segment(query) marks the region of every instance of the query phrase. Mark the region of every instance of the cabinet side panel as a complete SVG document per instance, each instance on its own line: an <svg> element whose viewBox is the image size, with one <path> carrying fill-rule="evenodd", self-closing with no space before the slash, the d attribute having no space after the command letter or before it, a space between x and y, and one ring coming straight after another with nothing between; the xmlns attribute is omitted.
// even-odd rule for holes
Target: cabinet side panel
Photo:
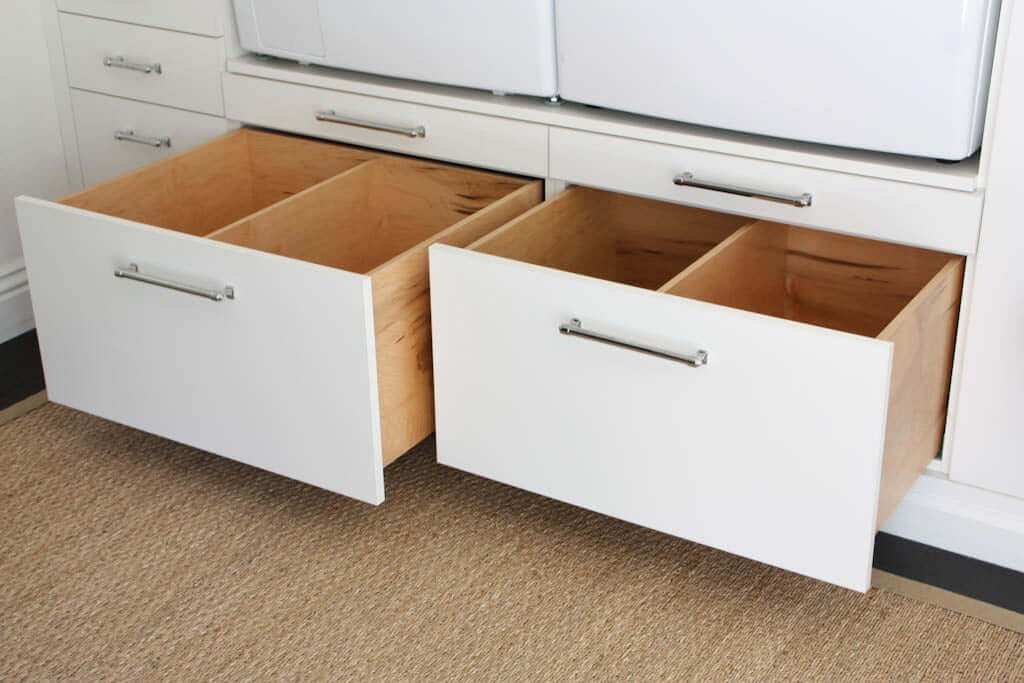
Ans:
<svg viewBox="0 0 1024 683"><path fill-rule="evenodd" d="M895 343L878 518L878 527L882 525L931 460L939 454L944 434L964 268L964 258L950 260L878 337Z"/></svg>

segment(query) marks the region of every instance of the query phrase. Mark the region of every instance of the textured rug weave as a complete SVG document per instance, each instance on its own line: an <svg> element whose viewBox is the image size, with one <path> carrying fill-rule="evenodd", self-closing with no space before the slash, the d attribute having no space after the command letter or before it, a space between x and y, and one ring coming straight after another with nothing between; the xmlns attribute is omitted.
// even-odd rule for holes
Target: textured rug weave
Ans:
<svg viewBox="0 0 1024 683"><path fill-rule="evenodd" d="M429 440L386 470L387 500L379 509L51 404L0 427L0 680L242 680L551 681L573 680L824 681L1018 681L1024 679L1024 635L877 589L864 596L438 466Z"/></svg>

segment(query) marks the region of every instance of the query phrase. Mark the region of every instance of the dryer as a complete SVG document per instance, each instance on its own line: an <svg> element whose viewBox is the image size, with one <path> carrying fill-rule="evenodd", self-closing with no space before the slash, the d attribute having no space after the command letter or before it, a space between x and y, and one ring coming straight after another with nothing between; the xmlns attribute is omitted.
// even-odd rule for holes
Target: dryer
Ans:
<svg viewBox="0 0 1024 683"><path fill-rule="evenodd" d="M304 62L389 76L504 92L550 97L557 94L553 0L504 0L500 2L481 2L477 0L432 0L428 2L389 0L233 0L241 45L250 51Z"/></svg>

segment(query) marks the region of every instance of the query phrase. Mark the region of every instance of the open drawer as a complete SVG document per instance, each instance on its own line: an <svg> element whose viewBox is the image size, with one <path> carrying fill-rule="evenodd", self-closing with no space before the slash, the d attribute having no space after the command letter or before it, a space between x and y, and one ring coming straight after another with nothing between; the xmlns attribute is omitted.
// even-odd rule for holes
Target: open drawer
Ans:
<svg viewBox="0 0 1024 683"><path fill-rule="evenodd" d="M963 257L575 187L467 247L430 247L438 458L441 463L695 541L858 590L868 589L875 531L939 448L943 432L963 269Z"/></svg>
<svg viewBox="0 0 1024 683"><path fill-rule="evenodd" d="M50 400L370 502L383 501L383 467L433 430L426 247L435 241L464 246L541 200L540 183L283 135L243 130L55 202L18 198L17 209Z"/></svg>

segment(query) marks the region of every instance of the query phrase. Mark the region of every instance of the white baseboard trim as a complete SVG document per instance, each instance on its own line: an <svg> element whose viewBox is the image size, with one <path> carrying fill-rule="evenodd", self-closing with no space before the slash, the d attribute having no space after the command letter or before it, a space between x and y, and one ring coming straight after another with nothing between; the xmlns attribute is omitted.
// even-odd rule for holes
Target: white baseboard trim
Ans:
<svg viewBox="0 0 1024 683"><path fill-rule="evenodd" d="M0 344L35 327L26 273L23 260L19 259L0 265Z"/></svg>
<svg viewBox="0 0 1024 683"><path fill-rule="evenodd" d="M916 483L883 527L883 532L1015 570L1024 572L1024 500L953 482L941 477L925 474Z"/></svg>

